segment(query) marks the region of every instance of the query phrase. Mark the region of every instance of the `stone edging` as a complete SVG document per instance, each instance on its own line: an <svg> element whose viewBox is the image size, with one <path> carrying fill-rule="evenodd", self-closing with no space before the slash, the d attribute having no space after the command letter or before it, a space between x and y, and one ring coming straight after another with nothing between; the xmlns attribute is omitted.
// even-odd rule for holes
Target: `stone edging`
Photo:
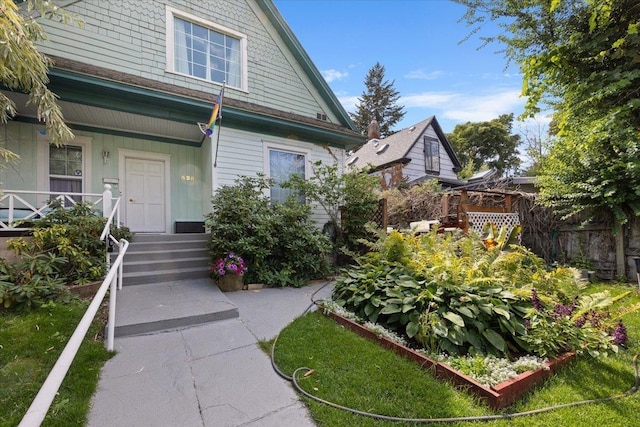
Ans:
<svg viewBox="0 0 640 427"><path fill-rule="evenodd" d="M500 409L508 406L520 398L534 386L543 380L549 377L559 369L573 359L575 353L569 352L549 361L546 365L548 369L541 368L534 371L527 371L513 378L491 387L484 386L472 378L452 368L446 364L438 362L414 350L387 338L379 336L357 323L330 311L320 310L320 311L340 324L347 327L362 336L383 346L431 371L436 378L450 381L457 387L465 390L485 401L492 409Z"/></svg>

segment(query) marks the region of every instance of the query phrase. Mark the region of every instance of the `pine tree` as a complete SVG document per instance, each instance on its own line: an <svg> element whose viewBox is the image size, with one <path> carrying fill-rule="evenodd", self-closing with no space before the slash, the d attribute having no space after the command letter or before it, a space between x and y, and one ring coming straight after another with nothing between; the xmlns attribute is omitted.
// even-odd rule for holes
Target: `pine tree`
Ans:
<svg viewBox="0 0 640 427"><path fill-rule="evenodd" d="M385 79L385 67L378 62L369 70L365 80L366 89L358 99L357 113L349 113L357 128L363 135L367 135L367 129L373 118L377 119L380 129L380 133L383 138L394 133L391 128L405 116L404 106L398 105L399 93L394 87L395 80L390 82Z"/></svg>

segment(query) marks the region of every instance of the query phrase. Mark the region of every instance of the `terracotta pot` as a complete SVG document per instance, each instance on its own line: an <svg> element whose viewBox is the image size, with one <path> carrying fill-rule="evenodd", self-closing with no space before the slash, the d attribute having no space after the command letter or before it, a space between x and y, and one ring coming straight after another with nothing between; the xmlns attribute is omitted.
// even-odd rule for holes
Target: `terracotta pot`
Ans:
<svg viewBox="0 0 640 427"><path fill-rule="evenodd" d="M226 274L218 279L217 284L221 291L226 292L230 292L242 290L243 286L243 276L234 274Z"/></svg>

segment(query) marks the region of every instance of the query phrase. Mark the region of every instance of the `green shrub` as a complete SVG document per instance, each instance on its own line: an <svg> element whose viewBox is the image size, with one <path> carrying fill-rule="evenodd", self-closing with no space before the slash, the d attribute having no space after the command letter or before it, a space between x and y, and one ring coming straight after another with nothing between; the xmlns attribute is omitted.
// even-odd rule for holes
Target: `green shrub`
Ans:
<svg viewBox="0 0 640 427"><path fill-rule="evenodd" d="M25 254L33 255L49 253L64 259L63 263L56 267L55 273L69 284L83 284L102 279L106 271L106 244L99 239L106 222L104 218L97 216L90 203L79 203L69 208L63 207L57 200L50 204L51 210L46 217L33 221L31 240L20 238L10 240L8 247L16 252L19 257Z"/></svg>
<svg viewBox="0 0 640 427"><path fill-rule="evenodd" d="M313 176L307 179L294 175L283 186L294 189L305 196L307 200L319 204L326 213L330 219L328 224L335 228L337 234L334 243L334 252L357 253L362 249L360 239L372 237L364 226L371 221L378 206L377 177L369 176L365 171L353 171L341 173L337 165L326 165L319 161L313 164Z"/></svg>
<svg viewBox="0 0 640 427"><path fill-rule="evenodd" d="M30 239L20 238L8 240L8 248L16 252L17 260L13 265L0 258L0 304L6 308L22 309L36 307L48 301L68 297L67 284L84 284L103 279L106 272L106 243L100 240L100 236L106 224L106 218L97 215L90 203L78 203L66 209L58 200L50 202L50 211L46 217L31 221L32 235ZM132 235L128 228L111 226L111 232L117 239L124 238L130 240Z"/></svg>
<svg viewBox="0 0 640 427"><path fill-rule="evenodd" d="M38 307L52 300L65 300L69 298L69 291L64 278L60 276L60 269L66 260L51 253L45 253L35 254L23 253L17 262L10 264L0 257L0 308L9 309L20 311Z"/></svg>
<svg viewBox="0 0 640 427"><path fill-rule="evenodd" d="M270 188L271 180L260 175L256 177L240 177L231 185L223 186L217 190L212 199L212 212L205 217L205 224L211 235L209 249L212 262L232 252L241 255L249 267L244 281L264 283L269 286L302 286L311 279L324 276L330 269L325 256L330 250L329 240L320 233L311 219L311 208L291 198L284 204L271 204L264 191Z"/></svg>

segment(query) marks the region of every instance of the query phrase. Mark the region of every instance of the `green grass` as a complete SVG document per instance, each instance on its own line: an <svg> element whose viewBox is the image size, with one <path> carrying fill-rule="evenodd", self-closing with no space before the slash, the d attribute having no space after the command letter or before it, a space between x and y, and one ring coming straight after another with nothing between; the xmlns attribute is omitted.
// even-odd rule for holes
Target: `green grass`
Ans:
<svg viewBox="0 0 640 427"><path fill-rule="evenodd" d="M37 310L23 313L12 313L0 312L0 427L16 426L21 420L56 361L88 306L86 302L74 301L68 304L49 304ZM103 326L96 321L90 329L42 425L47 426L83 426L86 422L91 398L96 388L102 366L114 354L107 351L101 338L94 339Z"/></svg>
<svg viewBox="0 0 640 427"><path fill-rule="evenodd" d="M392 416L411 418L435 418L489 415L500 414L466 393L434 379L429 372L359 336L318 313L312 313L295 320L281 333L276 344L275 361L285 374L291 375L296 368L306 366L315 370L310 376L299 380L300 386L310 393L327 400L363 411ZM599 360L583 357L576 360L504 412L528 411L553 405L617 395L629 389L634 383L632 359L640 350L640 310L635 310L621 317L627 326L629 338L628 348L614 356ZM573 426L610 426L628 427L640 425L640 392L631 396L608 402L560 409L547 413L523 418L486 422L481 425L493 426ZM305 398L313 417L320 426L340 427L367 426L397 426L414 424L382 421L351 414ZM590 292L608 289L615 295L634 288L599 284L589 288ZM631 307L640 303L640 293L635 289L632 294L616 304ZM438 423L430 425L469 426L469 423L459 422L451 424Z"/></svg>

